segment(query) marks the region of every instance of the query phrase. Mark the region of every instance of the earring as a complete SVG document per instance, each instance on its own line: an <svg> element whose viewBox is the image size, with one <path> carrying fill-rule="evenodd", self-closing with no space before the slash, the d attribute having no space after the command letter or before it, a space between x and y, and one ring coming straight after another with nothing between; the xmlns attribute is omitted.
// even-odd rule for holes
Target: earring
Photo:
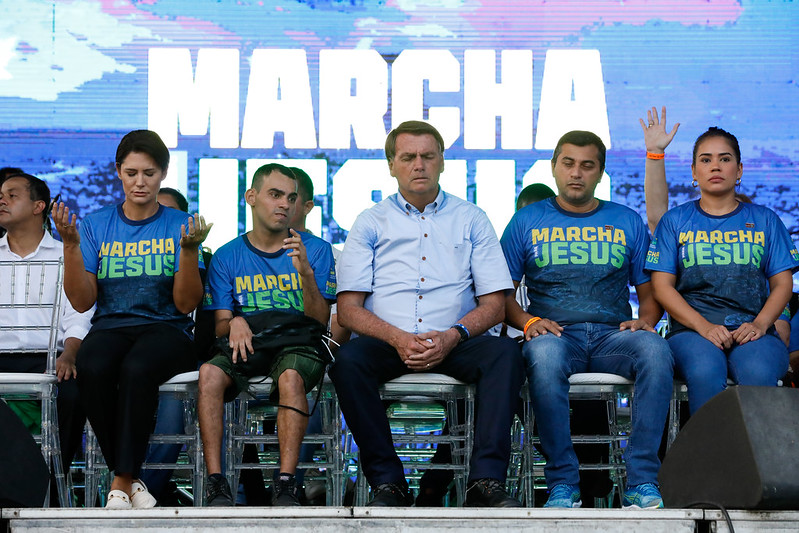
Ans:
<svg viewBox="0 0 799 533"><path fill-rule="evenodd" d="M696 179L693 179L691 183L692 187L696 188L698 185L698 183Z"/></svg>
<svg viewBox="0 0 799 533"><path fill-rule="evenodd" d="M735 185L738 186L740 186L741 182L741 178L739 177L736 181Z"/></svg>

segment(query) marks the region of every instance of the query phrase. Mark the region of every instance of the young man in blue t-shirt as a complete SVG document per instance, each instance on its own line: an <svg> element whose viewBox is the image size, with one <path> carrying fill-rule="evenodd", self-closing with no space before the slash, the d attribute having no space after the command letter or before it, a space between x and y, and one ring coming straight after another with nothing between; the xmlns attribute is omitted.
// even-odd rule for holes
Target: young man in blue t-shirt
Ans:
<svg viewBox="0 0 799 533"><path fill-rule="evenodd" d="M253 229L223 246L214 255L208 275L205 309L214 310L216 337L228 337L231 354L218 354L200 368L198 412L208 474L207 505L216 506L233 505L230 488L221 473L221 452L223 400L233 400L247 385L247 379L255 375L268 375L276 382L280 403L277 423L280 448L280 472L274 486L272 503L279 506L298 505L295 475L300 447L307 426L307 394L321 379L326 365L318 354L322 345L320 334L311 335L301 343L292 343L273 348L265 354L266 367L255 368L254 336L260 332L253 325L256 320L268 323L294 314L314 319L323 332L328 321L330 305L335 299L336 283L332 251L329 244L314 236L288 229L295 208L297 183L291 170L279 164L267 164L257 170L245 198L252 210Z"/></svg>
<svg viewBox="0 0 799 533"><path fill-rule="evenodd" d="M532 404L546 461L545 473L550 495L545 507L580 507L578 462L570 438L568 390L570 374L585 372L602 372L620 375L635 381L631 439L626 453L628 484L624 499L625 507L663 507L656 481L660 463L657 454L671 396L673 359L667 344L653 329L663 312L652 297L649 278L643 270L650 238L641 217L627 207L595 198L594 191L604 172L605 147L600 138L591 132L571 131L559 139L551 163L559 194L517 211L500 239L515 285L525 276L530 304L524 311L510 294L506 298L506 323L524 331L523 353L526 363ZM635 285L640 303L638 320L632 318L628 284Z"/></svg>

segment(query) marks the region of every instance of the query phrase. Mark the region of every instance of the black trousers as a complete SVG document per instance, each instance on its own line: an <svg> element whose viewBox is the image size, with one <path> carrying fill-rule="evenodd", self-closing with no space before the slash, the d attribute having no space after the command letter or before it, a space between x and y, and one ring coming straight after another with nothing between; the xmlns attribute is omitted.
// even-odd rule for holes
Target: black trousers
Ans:
<svg viewBox="0 0 799 533"><path fill-rule="evenodd" d="M109 469L118 474L129 473L137 477L144 460L158 402L158 386L177 374L195 369L193 342L184 332L170 325L157 323L146 325L91 331L82 342L77 358L78 386L81 400Z"/></svg>
<svg viewBox="0 0 799 533"><path fill-rule="evenodd" d="M507 338L479 336L458 345L432 372L446 374L465 382L476 384L476 411L474 447L470 467L470 479L492 478L505 482L510 454L510 428L518 400L520 389L525 377L520 348L516 342ZM411 372L401 360L395 349L385 342L369 337L359 337L342 345L329 372L335 386L343 414L359 448L363 469L369 483L374 487L384 483L405 483L404 471L400 460L395 453L388 420L377 390L382 383Z"/></svg>
<svg viewBox="0 0 799 533"><path fill-rule="evenodd" d="M68 472L73 459L82 442L83 429L86 418L84 411L79 401L78 389L75 378L62 381L57 385L57 404L59 435L62 458L65 474ZM46 369L46 354L3 354L0 358L0 372L43 373Z"/></svg>

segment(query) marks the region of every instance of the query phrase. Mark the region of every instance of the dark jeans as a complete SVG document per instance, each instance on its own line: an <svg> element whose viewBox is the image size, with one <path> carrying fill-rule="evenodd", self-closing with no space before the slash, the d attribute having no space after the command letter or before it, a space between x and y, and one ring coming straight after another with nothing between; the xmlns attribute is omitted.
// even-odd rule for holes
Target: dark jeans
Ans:
<svg viewBox="0 0 799 533"><path fill-rule="evenodd" d="M510 429L524 376L524 368L518 343L508 338L482 336L471 339L457 346L432 372L445 374L467 383L476 384L477 397L474 447L470 467L470 479L490 478L505 481L510 453ZM406 483L402 464L395 452L388 420L379 395L379 387L382 383L411 372L389 344L371 337L358 337L341 346L329 374L334 383L343 414L359 448L362 467L368 481L373 487L385 483Z"/></svg>
<svg viewBox="0 0 799 533"><path fill-rule="evenodd" d="M149 437L153 429L154 417L158 402L158 386L177 374L192 370L196 366L192 341L187 335L175 327L164 324L152 324L89 332L82 343L77 357L78 383L81 399L109 469L119 473L130 473L137 478L147 450Z"/></svg>

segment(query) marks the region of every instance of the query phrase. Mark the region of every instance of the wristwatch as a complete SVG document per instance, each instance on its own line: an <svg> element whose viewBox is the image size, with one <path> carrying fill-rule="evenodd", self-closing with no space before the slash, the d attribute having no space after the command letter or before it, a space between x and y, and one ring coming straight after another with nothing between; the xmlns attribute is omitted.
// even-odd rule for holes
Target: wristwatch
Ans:
<svg viewBox="0 0 799 533"><path fill-rule="evenodd" d="M468 330L464 325L458 323L451 326L459 332L460 336L459 344L469 339L470 338L470 334Z"/></svg>

